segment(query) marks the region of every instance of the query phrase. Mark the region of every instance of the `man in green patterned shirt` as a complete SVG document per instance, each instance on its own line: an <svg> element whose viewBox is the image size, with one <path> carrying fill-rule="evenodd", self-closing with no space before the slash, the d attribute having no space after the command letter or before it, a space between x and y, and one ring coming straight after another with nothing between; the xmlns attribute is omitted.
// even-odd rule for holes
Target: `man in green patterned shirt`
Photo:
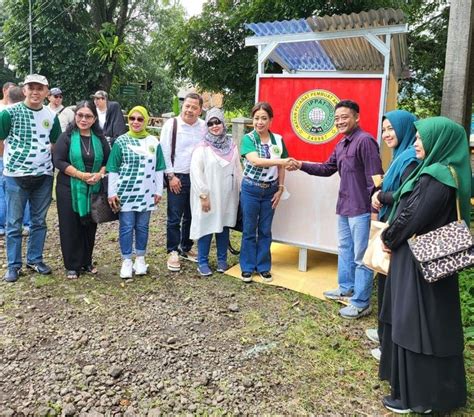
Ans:
<svg viewBox="0 0 474 417"><path fill-rule="evenodd" d="M28 241L26 266L41 274L51 274L51 268L43 262L43 249L46 236L46 216L51 200L53 177L53 167L51 155L52 147L61 132L60 124L56 115L47 106L43 106L43 102L48 94L48 81L44 76L37 74L30 74L25 78L23 90L25 97L24 102L18 103L0 112L0 153L4 149L5 198L7 203L6 224L6 237L8 269L4 276L4 280L8 282L14 282L18 279L22 265L22 221L25 208L28 201L30 206L31 224Z"/></svg>

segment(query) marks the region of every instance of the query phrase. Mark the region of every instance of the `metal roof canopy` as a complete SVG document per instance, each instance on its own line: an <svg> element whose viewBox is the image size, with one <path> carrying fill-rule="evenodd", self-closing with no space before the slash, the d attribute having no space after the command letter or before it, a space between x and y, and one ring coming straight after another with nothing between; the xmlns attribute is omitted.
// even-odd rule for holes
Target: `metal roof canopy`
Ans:
<svg viewBox="0 0 474 417"><path fill-rule="evenodd" d="M268 60L278 63L286 72L293 74L298 72L315 71L375 73L385 73L392 57L394 75L400 79L407 67L408 55L406 36L408 29L404 21L405 16L401 10L387 9L379 9L366 12L318 17L296 20L245 24L246 27L254 32L256 36L246 37L245 46L257 46L259 51L258 56L258 72L260 76L265 73L264 64Z"/></svg>

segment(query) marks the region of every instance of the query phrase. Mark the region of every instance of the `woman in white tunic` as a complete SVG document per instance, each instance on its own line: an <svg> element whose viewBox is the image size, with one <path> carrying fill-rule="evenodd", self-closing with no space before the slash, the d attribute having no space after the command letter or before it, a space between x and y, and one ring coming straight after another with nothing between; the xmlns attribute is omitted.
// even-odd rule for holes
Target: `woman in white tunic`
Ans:
<svg viewBox="0 0 474 417"><path fill-rule="evenodd" d="M208 276L212 274L209 264L209 252L213 233L216 235L217 257L217 272L223 272L228 268L227 261L227 249L229 241L229 227L235 226L239 201L240 184L242 176L239 154L231 138L226 135L226 130L223 111L213 107L207 112L206 119L208 131L204 139L195 149L192 156L190 172L191 186L191 202L192 220L190 234L190 239L198 239L198 272L203 276Z"/></svg>
<svg viewBox="0 0 474 417"><path fill-rule="evenodd" d="M119 230L119 240L123 262L120 273L121 278L126 279L132 278L133 272L137 275L146 275L148 266L145 261L145 256L148 238L150 215L161 199L163 186L163 171L166 166L158 139L146 131L149 117L147 110L143 107L135 106L128 115L129 131L115 140L106 168L109 173L108 196L109 203L114 211L120 211L119 216L120 225ZM136 260L132 265L132 257L134 236Z"/></svg>

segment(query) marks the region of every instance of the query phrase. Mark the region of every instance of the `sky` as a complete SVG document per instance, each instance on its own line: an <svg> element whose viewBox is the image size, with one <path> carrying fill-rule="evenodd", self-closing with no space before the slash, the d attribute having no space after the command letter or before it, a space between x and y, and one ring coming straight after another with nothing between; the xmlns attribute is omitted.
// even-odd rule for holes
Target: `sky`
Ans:
<svg viewBox="0 0 474 417"><path fill-rule="evenodd" d="M192 16L200 14L202 10L202 4L203 4L205 0L181 0L181 3L186 10L188 16Z"/></svg>

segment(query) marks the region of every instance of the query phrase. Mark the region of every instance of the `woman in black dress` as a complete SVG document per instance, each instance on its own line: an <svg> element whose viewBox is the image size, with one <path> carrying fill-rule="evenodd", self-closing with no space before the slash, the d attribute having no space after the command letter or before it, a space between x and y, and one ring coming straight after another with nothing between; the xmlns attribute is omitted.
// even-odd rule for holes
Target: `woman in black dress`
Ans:
<svg viewBox="0 0 474 417"><path fill-rule="evenodd" d="M437 411L446 412L466 405L466 383L463 356L463 336L457 273L432 284L425 281L408 246L407 240L415 234L420 235L436 229L456 219L456 194L459 198L462 217L469 225L470 209L470 186L471 172L466 134L462 126L444 117L437 117L415 122L418 137L415 143L416 157L422 161L394 196L394 208L389 222L390 226L382 233L382 241L392 253L391 263L386 285L390 287L390 307L382 309L381 320L392 323L391 334L384 333L380 369L380 376L391 383L391 394L382 400L386 408L397 413ZM449 170L448 165L456 171L458 184ZM392 344L388 350L384 347L388 343Z"/></svg>
<svg viewBox="0 0 474 417"><path fill-rule="evenodd" d="M395 110L384 114L382 121L382 139L388 147L393 150L393 158L388 169L383 178L383 182L381 190L375 192L372 196L372 206L379 211L378 218L381 222L386 222L390 214L393 203L393 194L410 175L418 165L418 161L416 157L414 146L416 131L414 123L417 119L412 113L404 110ZM377 329L368 329L366 332L370 339L378 342L380 347L382 343L384 327L388 327L390 332L390 323L384 323L379 320ZM382 310L385 289L386 275L377 272L376 278L377 280L378 298L378 312ZM371 351L372 356L380 360L380 348L376 348Z"/></svg>
<svg viewBox="0 0 474 417"><path fill-rule="evenodd" d="M90 193L99 190L101 181L105 173L105 167L110 149L98 125L96 107L89 101L83 101L77 105L75 112L75 119L61 135L56 143L53 155L55 167L59 170L56 186L57 205L59 221L60 242L65 267L67 271L67 278L76 280L81 272L96 274L98 270L93 266L92 257L97 225L90 219Z"/></svg>

